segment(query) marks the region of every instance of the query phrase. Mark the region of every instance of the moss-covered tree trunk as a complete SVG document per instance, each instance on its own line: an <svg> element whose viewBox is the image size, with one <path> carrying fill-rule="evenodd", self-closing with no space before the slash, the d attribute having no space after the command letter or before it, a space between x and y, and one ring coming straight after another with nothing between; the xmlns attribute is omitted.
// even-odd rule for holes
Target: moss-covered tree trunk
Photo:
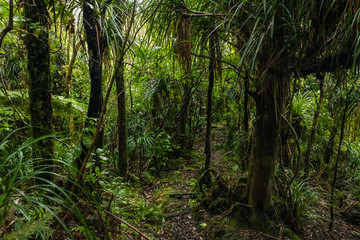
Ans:
<svg viewBox="0 0 360 240"><path fill-rule="evenodd" d="M181 107L179 115L180 115L179 128L179 142L181 154L187 151L187 145L189 141L188 141L186 132L187 134L186 128L188 121L188 111L190 103L191 97L191 93L190 84L191 78L192 77L187 74L186 73L185 79L185 83L183 83L183 93L181 103Z"/></svg>
<svg viewBox="0 0 360 240"><path fill-rule="evenodd" d="M179 58L181 67L184 72L182 87L183 93L181 99L181 104L179 114L178 140L180 146L180 150L181 154L187 151L189 141L187 138L187 129L186 127L188 123L189 107L191 99L193 78L192 75L191 52L192 46L191 39L192 41L191 32L191 18L185 15L181 15L178 20L177 27L177 34L178 42L175 47L175 52L179 54Z"/></svg>
<svg viewBox="0 0 360 240"><path fill-rule="evenodd" d="M261 76L259 80L255 99L256 107L256 117L255 130L252 147L250 161L250 167L247 185L248 202L252 207L252 215L251 219L254 224L261 224L266 222L267 211L271 209L272 205L272 197L274 181L274 177L276 158L279 146L279 140L281 116L284 113L289 82L290 78L288 74L284 71L285 67L281 67L279 63L278 66L275 62L273 67L263 69Z"/></svg>
<svg viewBox="0 0 360 240"><path fill-rule="evenodd" d="M49 22L49 18L45 2L42 0L26 0L24 4L25 12L25 16L28 20L27 25L28 34L26 35L27 61L27 66L29 74L29 91L30 105L31 125L32 135L34 139L52 133L53 127L52 123L53 119L51 99L50 59L49 46ZM54 156L54 147L53 140L49 138L36 142L36 143L33 149L33 156L36 158L40 158L47 159L47 161L41 164L53 165L52 160ZM44 174L40 176L50 180L51 176L50 174Z"/></svg>

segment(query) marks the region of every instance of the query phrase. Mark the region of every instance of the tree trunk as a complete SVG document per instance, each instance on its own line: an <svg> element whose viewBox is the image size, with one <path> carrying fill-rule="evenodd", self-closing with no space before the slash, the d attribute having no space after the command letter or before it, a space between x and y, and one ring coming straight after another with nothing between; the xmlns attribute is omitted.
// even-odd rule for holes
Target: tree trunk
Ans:
<svg viewBox="0 0 360 240"><path fill-rule="evenodd" d="M321 109L324 101L324 95L325 89L324 82L324 78L323 76L320 80L320 95L316 111L314 115L312 126L308 143L306 151L304 157L304 168L305 176L308 177L310 168L310 154L314 144L315 135L317 128L319 118Z"/></svg>
<svg viewBox="0 0 360 240"><path fill-rule="evenodd" d="M27 65L30 77L29 91L30 105L31 125L32 135L34 139L52 133L53 128L52 119L53 121L51 98L50 60L49 47L49 35L48 31L49 27L48 16L46 5L43 0L26 0L24 5L25 7L25 17L28 19L27 26L26 44L28 60ZM41 163L43 165L47 164L51 165L53 164L52 160L54 156L54 144L52 139L48 138L36 143L33 149L33 157L38 158L49 159L45 162ZM40 176L50 180L51 178L50 174L43 174ZM36 24L41 24L36 29L32 27Z"/></svg>
<svg viewBox="0 0 360 240"><path fill-rule="evenodd" d="M211 118L212 112L212 96L214 81L215 56L216 55L215 48L215 37L213 32L209 37L209 58L210 56L209 65L209 80L207 98L207 103L206 124L206 129L205 150L206 158L205 162L205 166L204 170L206 171L210 168L211 150L211 132L212 116Z"/></svg>
<svg viewBox="0 0 360 240"><path fill-rule="evenodd" d="M183 93L181 106L180 113L179 133L179 142L180 146L181 154L185 152L187 147L186 131L186 127L188 118L188 110L190 102L191 97L190 80L188 79L192 78L187 74L186 74L185 78L190 78L185 80L187 82L183 84Z"/></svg>
<svg viewBox="0 0 360 240"><path fill-rule="evenodd" d="M333 226L334 220L334 194L336 187L337 176L338 170L339 161L341 152L341 148L344 137L344 132L346 120L346 117L349 105L346 103L342 117L341 123L340 136L337 155L335 162L334 173L332 182L331 186L330 203L330 216L329 231L331 231Z"/></svg>
<svg viewBox="0 0 360 240"><path fill-rule="evenodd" d="M249 131L249 116L250 114L249 107L250 109L249 104L249 76L246 76L245 80L244 78L244 91L245 89L244 96L244 130L247 134Z"/></svg>
<svg viewBox="0 0 360 240"><path fill-rule="evenodd" d="M89 60L89 70L91 82L91 86L89 103L87 116L93 118L98 118L100 113L103 101L102 92L102 56L103 50L102 35L100 26L95 15L95 12L91 6L95 2L92 0L85 0L83 6L83 22L86 33L86 40L88 48Z"/></svg>
<svg viewBox="0 0 360 240"><path fill-rule="evenodd" d="M103 40L101 28L94 11L92 7L94 4L94 0L85 0L83 4L83 22L86 34L86 40L88 48L89 59L88 63L91 82L90 96L87 115L88 118L93 118L98 119L101 111L103 102L102 89L102 56L104 47L103 46ZM103 148L103 131L102 129L96 140L95 148ZM82 153L80 157L77 161L77 166L80 167L85 156L87 151L87 147L82 143ZM99 159L95 165L100 166Z"/></svg>
<svg viewBox="0 0 360 240"><path fill-rule="evenodd" d="M73 51L70 58L70 56L69 55L68 66L65 77L65 93L68 99L69 97L70 99L70 89L72 76L72 72L74 67L75 62L78 51L82 43L82 40L80 40L75 45L75 33L74 35L72 45ZM74 139L74 131L75 129L73 116L72 112L69 112L69 130L70 142L73 143ZM69 108L71 107L71 103L68 103ZM69 44L70 46L70 42L69 40Z"/></svg>
<svg viewBox="0 0 360 240"><path fill-rule="evenodd" d="M252 214L251 221L255 224L262 224L266 221L267 211L271 209L272 205L272 195L277 151L278 153L281 116L284 113L289 81L289 77L281 66L276 66L276 68L270 70L260 79L257 94L255 98L256 106L256 118L254 138L250 160L250 167L247 185L248 202L252 207Z"/></svg>
<svg viewBox="0 0 360 240"><path fill-rule="evenodd" d="M355 142L357 139L358 134L359 130L359 126L358 122L359 124L360 113L359 109L357 109L354 114L353 126L352 135L351 142Z"/></svg>
<svg viewBox="0 0 360 240"><path fill-rule="evenodd" d="M118 171L120 176L126 179L128 172L127 146L127 128L126 105L125 88L124 71L124 67L123 56L118 63L120 65L118 74L117 72L116 81L117 102L118 112L118 125L117 123L118 129ZM119 53L122 54L124 53Z"/></svg>
<svg viewBox="0 0 360 240"><path fill-rule="evenodd" d="M332 128L331 126L330 134L328 142L323 159L324 163L329 164L330 161L333 155L335 142L335 138L337 133L337 126L335 118L334 120Z"/></svg>
<svg viewBox="0 0 360 240"><path fill-rule="evenodd" d="M181 15L177 23L177 33L176 35L178 42L175 47L175 52L179 54L180 65L184 73L184 81L182 85L183 91L181 102L181 108L179 114L180 121L179 126L179 135L180 155L187 151L188 143L186 133L186 126L188 122L188 111L190 103L191 97L191 87L193 79L192 77L191 62L191 51L192 47L191 38L191 18Z"/></svg>

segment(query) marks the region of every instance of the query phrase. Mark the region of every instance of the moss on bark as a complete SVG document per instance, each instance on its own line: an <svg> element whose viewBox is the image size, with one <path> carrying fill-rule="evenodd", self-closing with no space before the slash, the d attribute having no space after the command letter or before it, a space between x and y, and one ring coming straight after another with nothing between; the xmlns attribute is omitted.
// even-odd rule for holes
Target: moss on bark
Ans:
<svg viewBox="0 0 360 240"><path fill-rule="evenodd" d="M27 65L29 76L29 87L30 109L31 121L32 137L37 138L52 133L53 127L53 119L51 97L50 63L48 21L49 17L47 11L45 2L41 0L26 0L24 5L25 7L25 17L28 19L27 24L27 29L28 33L26 37L27 59ZM49 138L36 142L36 143L33 149L33 157L47 159L49 160L41 164L52 165L52 161L54 154L54 148L53 140ZM43 175L47 179L51 178L50 175Z"/></svg>

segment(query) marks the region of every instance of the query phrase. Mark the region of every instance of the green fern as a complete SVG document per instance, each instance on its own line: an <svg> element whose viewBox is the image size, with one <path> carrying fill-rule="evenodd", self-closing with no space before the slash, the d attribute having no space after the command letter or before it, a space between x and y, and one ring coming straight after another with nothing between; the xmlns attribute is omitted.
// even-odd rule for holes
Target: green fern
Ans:
<svg viewBox="0 0 360 240"><path fill-rule="evenodd" d="M51 223L53 217L49 214L37 220L29 221L25 223L20 225L20 227L13 231L3 237L3 240L26 240L30 237L36 234L40 235L43 239L47 239L45 237L51 235L49 234L50 228L49 224Z"/></svg>

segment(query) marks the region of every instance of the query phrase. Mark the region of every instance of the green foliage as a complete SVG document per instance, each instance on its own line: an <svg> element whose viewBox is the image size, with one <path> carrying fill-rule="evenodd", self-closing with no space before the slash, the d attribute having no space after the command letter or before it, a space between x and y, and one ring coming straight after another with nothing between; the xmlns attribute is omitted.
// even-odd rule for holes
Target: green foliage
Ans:
<svg viewBox="0 0 360 240"><path fill-rule="evenodd" d="M239 132L235 132L231 130L230 129L229 134L227 140L224 146L227 151L227 155L231 158L233 158L237 160L242 159L245 155L249 144L251 140L251 136L250 133L247 133L243 131Z"/></svg>
<svg viewBox="0 0 360 240"><path fill-rule="evenodd" d="M296 221L300 223L307 217L311 216L310 214L311 204L317 200L318 198L315 191L314 190L311 186L310 187L307 180L298 181L300 180L295 180L291 183L290 188L291 197L290 204L290 210L292 214Z"/></svg>
<svg viewBox="0 0 360 240"><path fill-rule="evenodd" d="M113 199L110 203L112 212L121 216L125 219L128 219L135 222L139 221L152 222L160 222L164 221L161 205L151 205L137 192L141 189L136 189L128 183L121 182L119 178L115 178L110 181L105 181L105 180L100 183L103 188L107 191L113 195Z"/></svg>
<svg viewBox="0 0 360 240"><path fill-rule="evenodd" d="M56 110L55 115L56 117L56 115L64 117L71 113L71 114L82 115L86 113L86 105L83 103L79 102L75 99L70 98L66 98L62 96L53 96L53 106Z"/></svg>
<svg viewBox="0 0 360 240"><path fill-rule="evenodd" d="M297 120L302 121L302 119L308 120L307 121L307 123L310 123L312 116L311 114L310 114L313 107L314 106L312 97L311 97L309 92L298 92L294 97L292 101L292 109L291 116ZM304 122L302 124L306 125Z"/></svg>
<svg viewBox="0 0 360 240"><path fill-rule="evenodd" d="M28 117L27 112L28 107L27 105L29 102L26 93L22 90L6 91L6 93L4 89L0 89L0 105L2 106L0 109L0 135L3 130L4 132L4 137L13 130L15 126L24 124L20 120L12 105L11 101L13 102L17 110L23 119L27 121Z"/></svg>
<svg viewBox="0 0 360 240"><path fill-rule="evenodd" d="M280 63L293 83L286 99L288 112L283 112L299 137L300 153L305 151L319 95L319 76L325 77L326 88L324 107L321 111L314 145L310 154L312 168L310 175L317 175L316 180L328 182L334 166L332 160L328 166L321 161L328 145L331 127L338 128L343 111L347 119L344 143L340 153L341 158L336 197L360 200L360 148L357 142L359 121L358 106L359 92L357 88L358 74L355 67L334 73L322 73L325 63L318 68L319 73L303 79L303 68L315 66L325 58L339 53L351 55L359 52L360 41L355 35L360 11L337 1L259 1L240 1L142 0L133 5L134 1L94 1L92 8L99 19L98 35L104 37L99 44L104 44L102 83L103 90L107 88L122 46L130 46L124 57L128 124L128 153L130 161L130 183L118 178L115 171L117 144L117 112L114 107L117 97L112 93L105 114L104 138L107 143L92 155L86 166L85 183L100 189L90 191L79 185L81 195L89 205L96 205L97 210L109 206L113 212L134 223L158 223L163 221L164 209L161 204L170 202L168 194L172 188L168 187L157 193L158 201L153 205L142 196L153 197L136 186L140 181L144 188L151 187L162 170L177 169L168 174L168 183L175 184L184 178L178 167L185 162L194 170L203 167L203 131L206 120L206 101L208 82L209 34L218 33L215 82L213 93L212 122L222 126L227 125L226 133L213 132L211 150L216 161L210 172L217 173L215 190L221 193L230 184L222 184L222 179L230 183L240 172L246 177L252 137L259 119L255 118L260 95L273 86L267 77ZM49 225L56 219L68 232L75 231L93 238L75 203L69 198L67 190L42 177L44 173L70 182L78 173L74 162L82 152L82 144L89 147L98 122L91 118L84 128L91 85L87 61L93 54L88 52L81 17L82 1L45 1L51 21L49 29L42 27L40 22L30 24L35 36L45 29L50 35L50 57L55 131L64 132L64 136L56 136L54 166L44 159L34 159L31 155L32 145L43 138L29 140L30 129L22 129L8 136L9 132L24 125L15 112L14 105L24 119L30 126L26 52L23 44L26 20L22 7L15 7L14 29L5 36L0 53L0 140L0 221L0 238L10 239L35 237L47 238L46 231L51 233ZM295 160L299 161L298 176L302 171L302 159L296 159L295 141L289 128L281 122L281 147L278 151L279 164L285 152L290 156L284 172L276 171L278 196L274 198L288 224L296 231L301 231L301 225L309 216L311 203L317 199L316 188L298 177L289 183L294 173L288 169L295 166ZM224 195L218 194L208 202L218 212L225 211L240 198L246 182L242 182ZM58 213L70 208L82 224L71 228L59 220ZM70 83L70 97L64 97L65 77L77 43L78 47ZM8 2L4 0L0 2L0 28L4 29L9 15ZM242 129L245 109L249 112L249 131L245 133ZM244 106L245 80L249 80L249 106ZM95 191L105 201L100 203L91 198ZM130 24L132 6L135 6L134 24ZM188 29L188 36L181 36L181 27ZM184 57L178 46L188 46ZM186 139L186 146L178 147L182 137ZM182 57L186 58L188 70L184 68ZM178 129L181 124L185 124L185 133ZM190 155L180 157L182 150ZM141 170L140 178L133 175ZM189 101L187 106L183 106L184 99ZM349 68L340 61L339 66ZM192 199L195 206L199 199ZM230 198L231 194L236 196L236 200ZM334 147L339 139L336 135ZM226 144L222 139L227 135ZM10 228L4 228L11 222ZM100 159L101 165L95 164Z"/></svg>
<svg viewBox="0 0 360 240"><path fill-rule="evenodd" d="M155 143L153 149L152 157L151 162L152 170L159 170L169 162L169 156L172 151L174 146L171 143L171 137L167 134L165 132L161 132L156 136L155 141Z"/></svg>
<svg viewBox="0 0 360 240"><path fill-rule="evenodd" d="M74 203L68 196L67 192L60 186L58 186L51 181L42 177L44 175L56 177L62 176L55 171L53 171L55 166L61 169L61 165L66 165L68 163L54 159L53 161L55 165L49 165L49 160L39 159L34 159L30 157L32 143L33 144L45 138L54 137L52 136L46 136L36 139L26 141L18 146L11 148L10 139L15 132L3 139L0 143L0 217L0 228L3 232L6 223L14 221L13 227L9 236L11 239L15 236L25 236L22 230L28 229L30 235L37 232L41 233L45 226L52 218L56 219L69 235L71 238L71 234L66 226L57 215L60 206L70 209L79 220L85 223L79 210ZM87 236L92 234L87 227Z"/></svg>
<svg viewBox="0 0 360 240"><path fill-rule="evenodd" d="M319 196L315 188L309 185L309 180L301 177L295 179L293 175L294 174L291 170L287 169L282 174L278 173L279 178L277 181L278 190L280 194L281 198L275 198L276 202L277 209L280 213L282 218L286 224L288 224L294 232L298 234L303 232L303 223L313 217L313 213L312 208L315 202L319 200ZM292 179L291 183L288 183L289 179Z"/></svg>
<svg viewBox="0 0 360 240"><path fill-rule="evenodd" d="M347 197L356 201L360 201L360 160L359 162L360 156L360 144L357 142L345 142L342 152L340 162L341 160L341 167L339 173L339 181L337 185L340 191L344 191L345 195L341 198L344 199Z"/></svg>
<svg viewBox="0 0 360 240"><path fill-rule="evenodd" d="M52 236L51 235L52 231L51 232L50 224L52 221L52 215L48 215L48 216L44 215L46 216L41 216L39 220L35 220L29 221L23 224L18 228L10 233L2 237L3 240L26 240L35 235L36 236L40 237L43 239L47 239Z"/></svg>
<svg viewBox="0 0 360 240"><path fill-rule="evenodd" d="M165 132L161 131L160 133L156 134L154 132L147 130L151 127L145 123L145 121L139 118L133 118L133 122L129 125L128 150L130 155L134 161L141 159L146 166L141 166L145 169L150 168L150 170L159 170L166 165L169 159L170 153L178 147L171 143L171 136Z"/></svg>

